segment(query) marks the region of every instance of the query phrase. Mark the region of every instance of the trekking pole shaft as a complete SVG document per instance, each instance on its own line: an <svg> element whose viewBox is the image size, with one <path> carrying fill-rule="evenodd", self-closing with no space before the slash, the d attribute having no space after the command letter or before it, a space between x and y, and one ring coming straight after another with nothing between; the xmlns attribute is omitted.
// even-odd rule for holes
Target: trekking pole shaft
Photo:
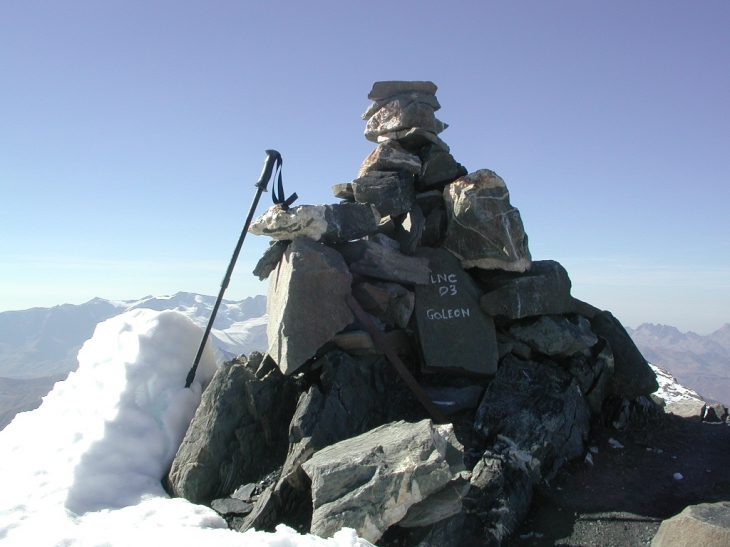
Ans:
<svg viewBox="0 0 730 547"><path fill-rule="evenodd" d="M221 286L219 293L210 318L206 328L192 367L187 375L185 388L189 388L192 383L203 352L225 292L230 282L231 276L256 209L262 193L266 190L266 186L270 177L277 158L280 160L281 157L277 151L267 150L267 157L264 164L264 168L261 177L255 186L257 190L251 205L242 231L223 280Z"/></svg>

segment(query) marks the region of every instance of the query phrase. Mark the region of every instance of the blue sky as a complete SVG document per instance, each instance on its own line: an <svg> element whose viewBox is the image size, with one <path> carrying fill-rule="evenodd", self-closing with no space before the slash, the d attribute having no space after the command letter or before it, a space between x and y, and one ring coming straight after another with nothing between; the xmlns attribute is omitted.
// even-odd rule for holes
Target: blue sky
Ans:
<svg viewBox="0 0 730 547"><path fill-rule="evenodd" d="M570 271L574 295L614 313L627 326L654 321L705 334L730 321L730 99L730 3L723 1L390 2L76 1L2 1L0 8L0 311L87 301L95 296L122 300L185 291L216 294L248 209L267 147L283 153L285 190L299 193L299 204L332 202L331 185L351 180L373 145L364 139L362 114L372 82L387 79L430 79L439 86L440 118L451 126L441 135L469 171L488 167L504 178L524 221L534 259L557 259ZM234 299L265 293L266 287L249 274L268 241L249 235L226 298ZM259 213L271 203L265 194Z"/></svg>

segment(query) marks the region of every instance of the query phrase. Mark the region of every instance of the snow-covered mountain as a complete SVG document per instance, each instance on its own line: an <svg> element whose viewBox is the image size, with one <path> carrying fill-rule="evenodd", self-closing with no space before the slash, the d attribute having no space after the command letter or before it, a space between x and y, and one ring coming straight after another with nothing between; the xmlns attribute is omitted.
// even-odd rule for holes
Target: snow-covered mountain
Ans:
<svg viewBox="0 0 730 547"><path fill-rule="evenodd" d="M637 346L648 361L666 370L678 379L682 384L691 388L702 395L707 400L721 401L725 406L730 405L730 324L726 324L715 332L707 335L701 335L691 332L683 333L673 326L645 323L634 329L626 328Z"/></svg>
<svg viewBox="0 0 730 547"><path fill-rule="evenodd" d="M36 308L20 311L0 312L0 377L18 379L28 379L66 373L77 368L76 354L85 341L91 337L98 323L129 310L144 308L156 310L176 310L188 316L198 325L205 328L215 302L215 297L183 292L174 295L157 297L149 296L139 300L113 301L97 298L80 305L66 304L49 308ZM239 301L224 300L219 309L212 333L219 360L255 350L266 351L266 300L264 296L256 296Z"/></svg>

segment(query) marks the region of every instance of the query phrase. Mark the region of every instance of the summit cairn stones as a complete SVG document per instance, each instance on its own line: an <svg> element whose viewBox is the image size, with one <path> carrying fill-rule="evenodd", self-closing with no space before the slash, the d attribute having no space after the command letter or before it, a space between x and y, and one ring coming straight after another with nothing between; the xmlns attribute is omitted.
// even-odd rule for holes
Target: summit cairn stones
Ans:
<svg viewBox="0 0 730 547"><path fill-rule="evenodd" d="M503 180L492 171L484 169L459 178L444 189L444 198L448 215L448 228L444 246L460 258L464 268L502 269L508 271L523 272L531 266L531 257L527 243L527 239L519 211L510 204L508 190Z"/></svg>
<svg viewBox="0 0 730 547"><path fill-rule="evenodd" d="M620 399L623 408L635 398L656 390L656 377L620 323L610 314L572 297L569 275L557 261L532 261L520 213L510 203L506 183L491 170L466 171L438 135L447 127L434 116L440 108L433 82L386 81L374 83L365 115L367 140L378 143L351 180L331 186L338 205L273 206L251 225L251 232L275 239L255 269L258 276L269 279L268 314L269 355L240 360L241 366L224 366L209 387L169 475L175 494L204 501L250 486L246 499L223 499L215 503L233 529L273 530L279 524L327 537L346 525L383 547L498 547L517 527L529 508L533 487L550 476L568 460L583 455L591 418L608 423ZM463 451L450 424L433 425L427 415L439 422L451 420L462 432Z"/></svg>
<svg viewBox="0 0 730 547"><path fill-rule="evenodd" d="M345 297L350 294L352 277L341 255L334 249L300 236L295 238L285 252L277 270L271 273L267 300L269 353L284 374L291 374L315 354L320 347L354 320L354 316L345 302Z"/></svg>
<svg viewBox="0 0 730 547"><path fill-rule="evenodd" d="M428 285L417 285L415 289L415 309L421 348L427 370L448 371L492 376L497 371L498 350L494 323L492 318L484 314L479 306L480 290L459 264L458 260L448 250L423 248L416 252L416 256L428 258L431 271Z"/></svg>

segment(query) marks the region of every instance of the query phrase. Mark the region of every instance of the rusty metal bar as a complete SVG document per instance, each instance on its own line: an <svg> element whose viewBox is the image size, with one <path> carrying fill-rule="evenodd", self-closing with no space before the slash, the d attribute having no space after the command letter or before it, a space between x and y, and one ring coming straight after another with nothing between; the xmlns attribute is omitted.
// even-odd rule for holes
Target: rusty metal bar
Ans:
<svg viewBox="0 0 730 547"><path fill-rule="evenodd" d="M368 331L374 342L383 352L417 398L429 413L434 421L440 424L447 423L447 421L438 408L430 399L416 380L408 370L381 331L375 325L367 314L351 294L347 294L346 302L355 315Z"/></svg>

